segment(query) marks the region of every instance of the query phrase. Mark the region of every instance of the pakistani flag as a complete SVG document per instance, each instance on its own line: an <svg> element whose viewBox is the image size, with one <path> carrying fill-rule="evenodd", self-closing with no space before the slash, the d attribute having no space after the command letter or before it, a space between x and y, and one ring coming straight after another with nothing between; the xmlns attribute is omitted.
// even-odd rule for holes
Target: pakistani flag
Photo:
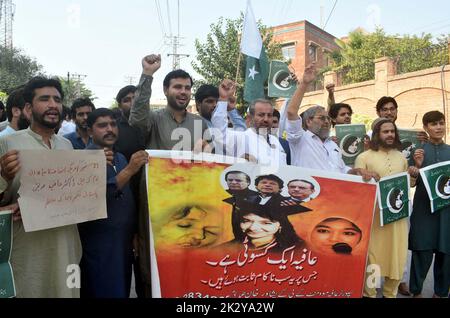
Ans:
<svg viewBox="0 0 450 318"><path fill-rule="evenodd" d="M434 164L420 170L421 176L425 186L430 199L431 207L431 212L434 213L443 209L450 206L450 161Z"/></svg>
<svg viewBox="0 0 450 318"><path fill-rule="evenodd" d="M381 179L378 185L378 200L380 211L380 225L383 226L396 222L402 219L407 218L411 215L410 194L409 195L410 187L410 177L408 173L402 173L394 176L391 176Z"/></svg>
<svg viewBox="0 0 450 318"><path fill-rule="evenodd" d="M246 67L246 78L244 92L244 101L251 102L259 98L265 98L264 86L269 74L269 65L262 38L258 28L250 1L248 0L241 43L241 52L247 56Z"/></svg>

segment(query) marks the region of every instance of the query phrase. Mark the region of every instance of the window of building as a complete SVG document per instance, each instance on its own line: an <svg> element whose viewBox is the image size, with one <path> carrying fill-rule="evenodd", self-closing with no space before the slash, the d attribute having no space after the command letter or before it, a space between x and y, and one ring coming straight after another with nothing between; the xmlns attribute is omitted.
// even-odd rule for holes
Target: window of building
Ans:
<svg viewBox="0 0 450 318"><path fill-rule="evenodd" d="M317 60L317 48L319 47L315 46L317 45L311 44L309 46L309 58L310 62L316 62Z"/></svg>
<svg viewBox="0 0 450 318"><path fill-rule="evenodd" d="M295 59L296 55L296 48L295 43L287 43L289 44L284 44L282 47L282 52L283 56L286 61Z"/></svg>

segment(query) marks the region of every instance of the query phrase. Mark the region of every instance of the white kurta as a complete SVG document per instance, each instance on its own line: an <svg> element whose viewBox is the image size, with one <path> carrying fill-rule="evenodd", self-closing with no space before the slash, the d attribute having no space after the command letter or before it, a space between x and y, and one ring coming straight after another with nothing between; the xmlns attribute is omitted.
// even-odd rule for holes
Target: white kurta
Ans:
<svg viewBox="0 0 450 318"><path fill-rule="evenodd" d="M68 265L78 265L81 259L81 243L76 225L29 233L25 233L22 221L14 222L13 233L13 245L11 257L11 262L14 274L17 293L17 297L24 298L70 298L79 297L79 289L69 289L67 285L68 273ZM43 141L41 136L28 129L0 139L0 156L11 150L22 150L45 149L50 150ZM6 191L1 205L17 203L17 192L20 186L18 175ZM51 139L51 149L58 150L69 150L73 147L68 140L54 135Z"/></svg>

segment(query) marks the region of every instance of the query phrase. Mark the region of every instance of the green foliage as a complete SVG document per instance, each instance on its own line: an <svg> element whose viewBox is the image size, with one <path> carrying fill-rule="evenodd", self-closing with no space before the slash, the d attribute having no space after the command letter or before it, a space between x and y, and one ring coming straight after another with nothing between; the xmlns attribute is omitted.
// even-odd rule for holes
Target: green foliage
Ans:
<svg viewBox="0 0 450 318"><path fill-rule="evenodd" d="M88 89L84 83L78 80L74 79L68 80L67 78L59 77L59 79L61 82L64 94L65 95L64 100L64 106L70 107L75 99L80 98L84 98L88 97L92 100L96 99L92 91Z"/></svg>
<svg viewBox="0 0 450 318"><path fill-rule="evenodd" d="M6 103L6 99L7 101L8 96L5 92L1 91L0 92L0 101L3 101L1 102Z"/></svg>
<svg viewBox="0 0 450 318"><path fill-rule="evenodd" d="M366 127L366 131L368 132L372 130L371 127L375 119L365 115L358 114L354 114L352 117L352 124L364 124Z"/></svg>
<svg viewBox="0 0 450 318"><path fill-rule="evenodd" d="M396 59L398 63L398 73L405 73L448 64L447 37L443 36L437 39L437 43L433 43L433 37L429 34L424 34L420 37L407 35L401 37L397 35L392 36L385 33L383 29L378 29L372 33L366 33L361 30L357 30L350 33L348 37L348 41L337 40L337 44L341 47L341 50L329 54L333 62L333 70L344 73L344 84L360 82L374 79L374 60L386 56Z"/></svg>
<svg viewBox="0 0 450 318"><path fill-rule="evenodd" d="M239 74L238 71L238 61L240 54L240 34L242 34L244 16L242 12L238 19L228 19L220 18L218 22L210 26L210 32L207 36L205 43L201 43L198 39L195 42L197 57L192 63L194 70L204 78L196 83L196 88L203 83L215 85L219 85L224 78L235 80L238 73L238 89L237 93L238 99L238 105L243 105L243 86L245 82L245 57L241 55ZM269 28L265 26L259 21L259 26L269 60L275 59L279 60L283 59L281 45L273 41L273 34Z"/></svg>
<svg viewBox="0 0 450 318"><path fill-rule="evenodd" d="M40 74L42 67L33 59L23 54L21 50L14 48L11 49L0 46L0 91L9 93L17 87L26 83L31 78Z"/></svg>

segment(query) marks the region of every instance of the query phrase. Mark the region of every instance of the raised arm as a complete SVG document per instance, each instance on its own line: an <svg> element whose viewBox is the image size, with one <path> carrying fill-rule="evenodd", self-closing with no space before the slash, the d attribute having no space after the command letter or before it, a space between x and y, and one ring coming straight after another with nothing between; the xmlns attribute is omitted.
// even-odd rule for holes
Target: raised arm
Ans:
<svg viewBox="0 0 450 318"><path fill-rule="evenodd" d="M161 66L161 55L150 55L143 58L142 63L143 71L136 93L134 102L132 106L129 121L131 126L138 128L146 139L148 138L152 125L153 112L150 110L149 105L152 92L152 88L153 76Z"/></svg>
<svg viewBox="0 0 450 318"><path fill-rule="evenodd" d="M333 83L326 85L326 90L328 91L327 108L327 113L329 113L332 105L336 104L335 99L335 94L334 96L335 88L335 84Z"/></svg>
<svg viewBox="0 0 450 318"><path fill-rule="evenodd" d="M297 88L288 105L287 116L288 120L292 121L296 121L299 119L299 115L298 115L300 107L308 86L311 83L316 79L316 68L315 63L313 63L307 67L304 74L302 79L299 83Z"/></svg>

